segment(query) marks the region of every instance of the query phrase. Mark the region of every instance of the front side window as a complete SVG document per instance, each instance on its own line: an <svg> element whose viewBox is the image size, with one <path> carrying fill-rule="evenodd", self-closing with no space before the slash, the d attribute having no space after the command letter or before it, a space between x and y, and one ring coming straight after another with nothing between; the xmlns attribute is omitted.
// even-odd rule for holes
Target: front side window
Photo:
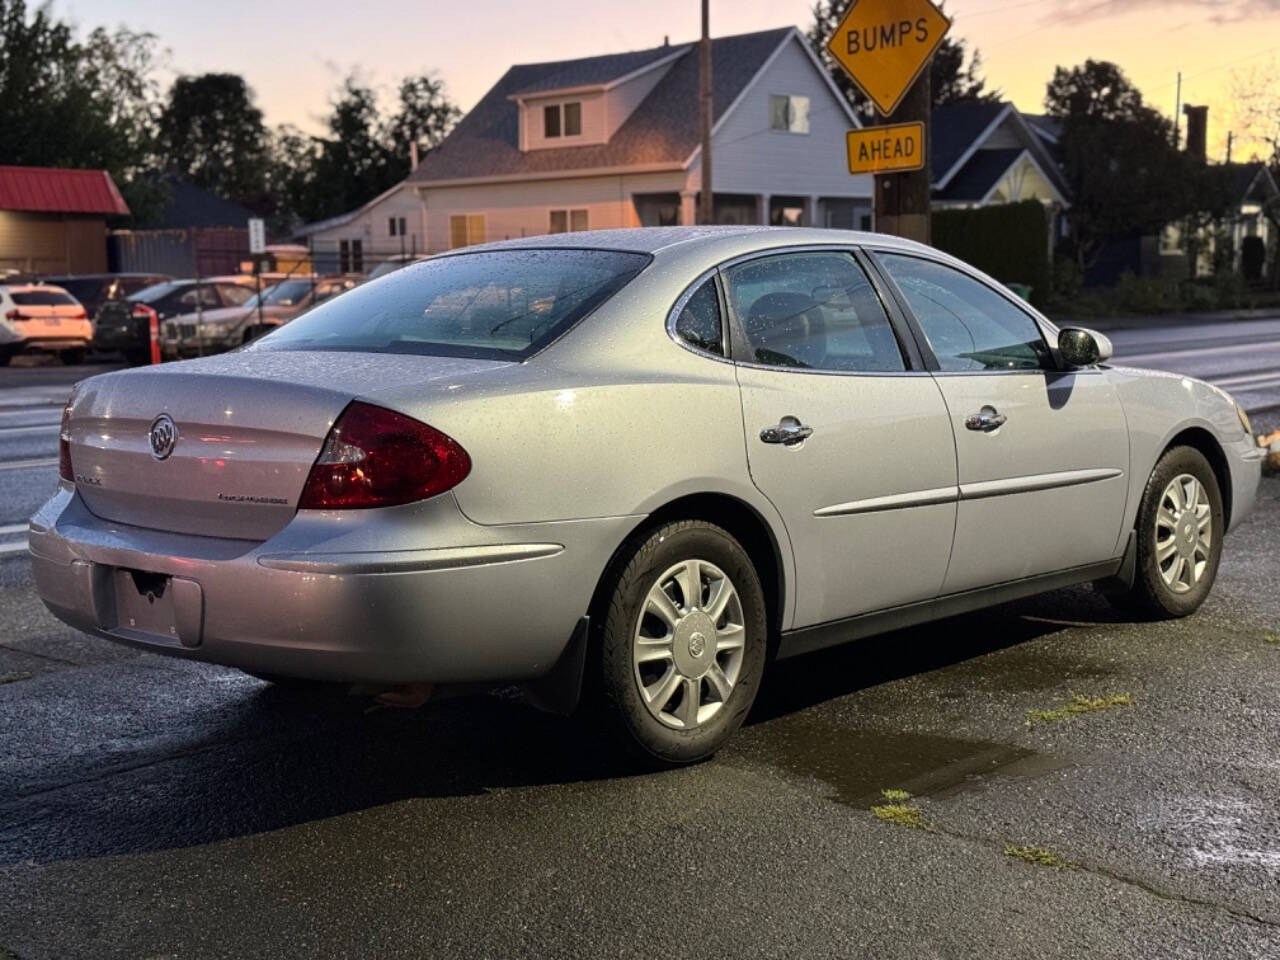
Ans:
<svg viewBox="0 0 1280 960"><path fill-rule="evenodd" d="M722 320L719 301L714 281L708 279L686 302L676 320L675 331L680 339L694 347L720 356L724 356Z"/></svg>
<svg viewBox="0 0 1280 960"><path fill-rule="evenodd" d="M897 254L881 253L878 257L905 297L943 371L962 372L1052 368L1052 359L1038 326L1030 316L989 287L952 267L929 260Z"/></svg>
<svg viewBox="0 0 1280 960"><path fill-rule="evenodd" d="M770 129L777 131L801 134L809 134L809 110L810 102L808 97L792 95L775 95L770 95Z"/></svg>
<svg viewBox="0 0 1280 960"><path fill-rule="evenodd" d="M749 261L726 270L728 299L741 324L754 362L771 366L847 372L892 372L906 370L901 349L881 300L863 270L850 254L835 251L778 255Z"/></svg>
<svg viewBox="0 0 1280 960"><path fill-rule="evenodd" d="M532 355L607 300L649 263L649 256L635 253L584 249L520 249L458 254L423 261L333 298L253 344L252 349L352 351L520 360Z"/></svg>

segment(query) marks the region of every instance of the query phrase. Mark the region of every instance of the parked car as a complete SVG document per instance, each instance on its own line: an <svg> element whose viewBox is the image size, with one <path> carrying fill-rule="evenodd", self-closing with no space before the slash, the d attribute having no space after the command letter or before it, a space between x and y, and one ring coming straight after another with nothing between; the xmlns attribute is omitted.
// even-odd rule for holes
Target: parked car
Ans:
<svg viewBox="0 0 1280 960"><path fill-rule="evenodd" d="M84 307L64 289L53 284L0 284L0 366L7 366L13 357L23 352L55 352L68 364L82 363L92 335L92 327Z"/></svg>
<svg viewBox="0 0 1280 960"><path fill-rule="evenodd" d="M284 279L240 304L202 311L199 315L191 311L166 321L161 329L162 353L169 359L220 353L240 346L293 319L312 307L354 287L359 281L355 278L338 276L334 277Z"/></svg>
<svg viewBox="0 0 1280 960"><path fill-rule="evenodd" d="M173 279L169 275L146 273L101 273L43 277L40 282L52 284L62 287L84 306L91 321L95 318L102 304L108 301L121 300L150 286Z"/></svg>
<svg viewBox="0 0 1280 960"><path fill-rule="evenodd" d="M989 277L930 247L874 233L755 227L603 231L505 242L439 255L339 297L232 354L95 377L78 386L63 415L59 488L31 521L29 540L38 591L52 613L83 631L172 655L238 667L261 676L388 684L524 683L535 702L566 711L580 705L646 761L676 765L709 756L744 720L771 659L1090 580L1135 616L1180 617L1196 611L1213 585L1226 534L1254 507L1262 461L1243 412L1223 390L1187 377L1112 366L1107 338L1080 328L1059 328Z"/></svg>
<svg viewBox="0 0 1280 960"><path fill-rule="evenodd" d="M216 310L228 306L242 305L254 295L254 278L236 275L196 279L169 280L143 289L122 300L105 302L95 319L93 345L100 350L121 352L129 363L136 365L148 362L150 355L150 328L153 317L159 325L169 317L194 310L198 303L206 310Z"/></svg>

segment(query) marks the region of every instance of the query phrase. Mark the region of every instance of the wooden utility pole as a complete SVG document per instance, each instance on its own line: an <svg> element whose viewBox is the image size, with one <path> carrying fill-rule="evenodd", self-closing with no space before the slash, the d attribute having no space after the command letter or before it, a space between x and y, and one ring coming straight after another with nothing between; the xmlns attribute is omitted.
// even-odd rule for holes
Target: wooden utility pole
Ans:
<svg viewBox="0 0 1280 960"><path fill-rule="evenodd" d="M930 243L930 225L931 175L929 159L930 149L928 138L932 132L930 123L931 103L931 83L930 70L925 68L886 123L924 122L926 131L923 146L924 165L921 170L877 175L874 184L875 192L873 230L926 243Z"/></svg>
<svg viewBox="0 0 1280 960"><path fill-rule="evenodd" d="M712 185L711 131L712 121L712 73L711 42L709 28L709 0L702 0L701 11L702 32L699 55L699 117L701 144L701 186L699 202L698 222L702 224L714 224L714 209Z"/></svg>

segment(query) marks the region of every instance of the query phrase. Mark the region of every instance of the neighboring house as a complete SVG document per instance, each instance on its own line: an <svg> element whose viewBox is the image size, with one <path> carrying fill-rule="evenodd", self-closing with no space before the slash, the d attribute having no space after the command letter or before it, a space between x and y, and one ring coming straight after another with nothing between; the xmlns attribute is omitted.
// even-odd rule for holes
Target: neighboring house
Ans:
<svg viewBox="0 0 1280 960"><path fill-rule="evenodd" d="M587 229L694 223L701 180L698 117L698 45L665 45L647 50L567 61L513 66L407 179L425 206L425 248L431 252L492 240ZM713 179L715 219L722 223L787 223L854 228L870 226L871 177L849 175L844 134L859 122L797 29L782 29L713 39Z"/></svg>
<svg viewBox="0 0 1280 960"><path fill-rule="evenodd" d="M1048 207L1055 227L1050 236L1061 235L1061 213L1070 203L1069 188L1055 158L1058 125L1049 117L1022 114L1010 103L976 101L937 107L932 111L930 157L934 209L993 205L1036 199Z"/></svg>
<svg viewBox="0 0 1280 960"><path fill-rule="evenodd" d="M425 215L423 204L407 181L402 181L358 209L332 218L304 225L294 230L293 237L307 242L318 273L365 273L391 257L420 253L425 250Z"/></svg>
<svg viewBox="0 0 1280 960"><path fill-rule="evenodd" d="M107 269L106 217L128 215L129 210L108 172L101 170L0 166L0 275L13 272L42 274L103 272Z"/></svg>
<svg viewBox="0 0 1280 960"><path fill-rule="evenodd" d="M119 272L157 272L179 277L209 276L238 273L249 254L247 221L255 215L245 207L220 197L210 191L169 175L158 178L168 192L168 201L155 219L138 228L111 231L108 242L110 269Z"/></svg>

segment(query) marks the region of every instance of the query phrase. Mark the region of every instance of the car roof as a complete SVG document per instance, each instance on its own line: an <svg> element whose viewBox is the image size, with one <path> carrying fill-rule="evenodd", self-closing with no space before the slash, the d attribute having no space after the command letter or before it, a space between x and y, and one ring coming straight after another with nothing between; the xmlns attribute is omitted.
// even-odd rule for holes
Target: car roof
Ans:
<svg viewBox="0 0 1280 960"><path fill-rule="evenodd" d="M820 244L871 245L909 250L933 250L923 244L891 235L851 230L802 227L750 225L650 227L582 231L505 240L460 248L446 254L504 249L550 248L606 249L653 254L678 246L715 246L727 240L740 241L734 245L757 246L761 249Z"/></svg>
<svg viewBox="0 0 1280 960"><path fill-rule="evenodd" d="M0 284L0 288L8 292L18 292L23 293L39 291L49 291L62 293L66 294L68 292L63 288L54 284L46 283L19 283L15 284Z"/></svg>

